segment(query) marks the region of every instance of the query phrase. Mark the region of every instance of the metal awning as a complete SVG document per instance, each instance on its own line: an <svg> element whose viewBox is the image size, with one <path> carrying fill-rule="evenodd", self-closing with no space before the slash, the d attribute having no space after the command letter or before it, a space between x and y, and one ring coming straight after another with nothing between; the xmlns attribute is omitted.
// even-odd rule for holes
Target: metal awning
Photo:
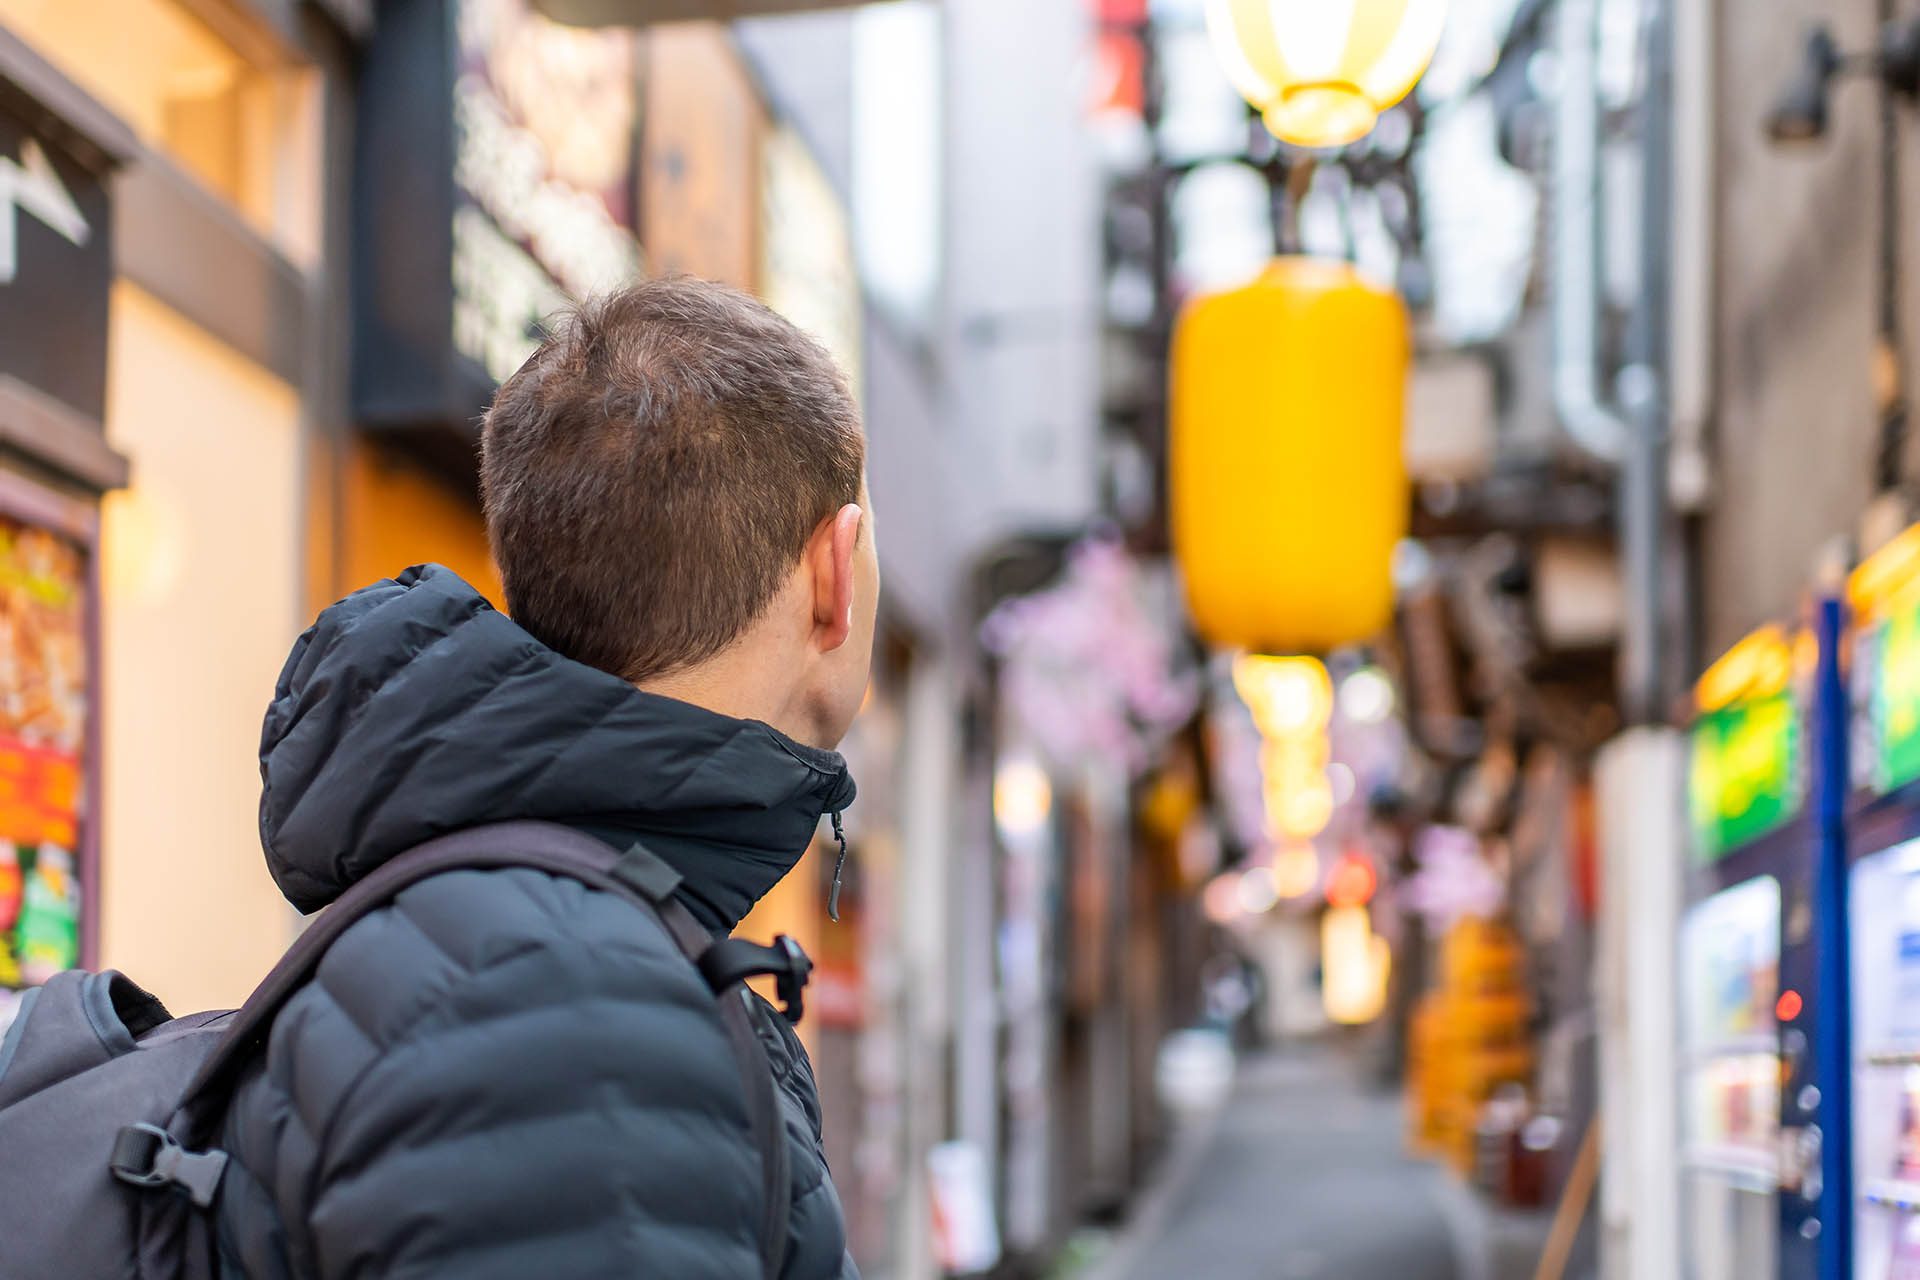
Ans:
<svg viewBox="0 0 1920 1280"><path fill-rule="evenodd" d="M592 27L631 26L699 19L725 20L770 14L852 7L862 0L531 0L534 8L549 18L568 25Z"/></svg>

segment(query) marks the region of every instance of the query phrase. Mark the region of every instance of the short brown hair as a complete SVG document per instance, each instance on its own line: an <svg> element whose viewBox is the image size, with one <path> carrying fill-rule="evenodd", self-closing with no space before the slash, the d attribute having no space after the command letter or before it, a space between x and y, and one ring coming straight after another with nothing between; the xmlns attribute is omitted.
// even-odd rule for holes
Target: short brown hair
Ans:
<svg viewBox="0 0 1920 1280"><path fill-rule="evenodd" d="M685 666L720 652L767 606L821 521L860 495L865 447L857 409L843 377L821 345L745 292L680 276L646 281L588 301L560 317L541 346L499 390L483 422L481 485L489 536L512 616L535 637L567 656L634 682Z"/></svg>

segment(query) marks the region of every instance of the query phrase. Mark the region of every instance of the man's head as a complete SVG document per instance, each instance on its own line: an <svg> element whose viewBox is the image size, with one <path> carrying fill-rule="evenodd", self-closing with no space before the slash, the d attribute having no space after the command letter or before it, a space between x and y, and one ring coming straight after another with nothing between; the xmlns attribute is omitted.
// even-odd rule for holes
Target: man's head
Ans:
<svg viewBox="0 0 1920 1280"><path fill-rule="evenodd" d="M801 740L830 747L843 735L866 688L879 578L864 484L864 443L856 408L841 374L820 344L745 293L704 281L671 278L643 282L584 304L558 321L551 336L500 389L484 421L481 482L489 534L512 616L529 632L562 653L636 684L733 714L765 719Z"/></svg>

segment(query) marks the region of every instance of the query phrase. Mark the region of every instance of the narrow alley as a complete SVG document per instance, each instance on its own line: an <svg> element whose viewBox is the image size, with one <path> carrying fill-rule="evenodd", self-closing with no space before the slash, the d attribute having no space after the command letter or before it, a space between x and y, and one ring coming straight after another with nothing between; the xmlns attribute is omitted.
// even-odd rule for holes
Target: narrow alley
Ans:
<svg viewBox="0 0 1920 1280"><path fill-rule="evenodd" d="M1406 1154L1401 1097L1365 1091L1359 1073L1335 1051L1317 1048L1274 1052L1242 1063L1233 1095L1219 1116L1201 1121L1171 1158L1162 1184L1147 1200L1089 1280L1168 1280L1173 1277L1204 1277L1208 1280L1332 1280L1347 1277L1393 1277L1397 1280L1482 1280L1488 1271L1484 1239L1467 1198L1438 1168Z"/></svg>

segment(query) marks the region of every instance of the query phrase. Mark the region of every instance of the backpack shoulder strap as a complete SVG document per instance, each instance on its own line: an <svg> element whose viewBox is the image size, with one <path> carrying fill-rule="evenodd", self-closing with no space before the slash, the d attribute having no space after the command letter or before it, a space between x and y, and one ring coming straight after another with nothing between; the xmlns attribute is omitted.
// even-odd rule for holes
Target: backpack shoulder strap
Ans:
<svg viewBox="0 0 1920 1280"><path fill-rule="evenodd" d="M673 894L682 878L656 855L637 844L624 852L572 828L538 821L514 821L470 828L433 839L394 857L348 889L303 932L234 1017L221 1042L189 1084L171 1130L181 1147L196 1147L207 1141L233 1075L261 1042L283 1004L309 981L329 946L354 923L421 881L453 870L520 867L543 870L616 895L653 914L696 968L716 943ZM787 973L768 965L753 970L734 965L707 976L744 1080L755 1137L762 1156L764 1213L758 1234L764 1273L777 1278L785 1259L790 1201L789 1152L770 1060L755 1028L750 995L741 980L757 972ZM799 949L782 937L775 946ZM798 982L804 982L805 967L798 967Z"/></svg>

